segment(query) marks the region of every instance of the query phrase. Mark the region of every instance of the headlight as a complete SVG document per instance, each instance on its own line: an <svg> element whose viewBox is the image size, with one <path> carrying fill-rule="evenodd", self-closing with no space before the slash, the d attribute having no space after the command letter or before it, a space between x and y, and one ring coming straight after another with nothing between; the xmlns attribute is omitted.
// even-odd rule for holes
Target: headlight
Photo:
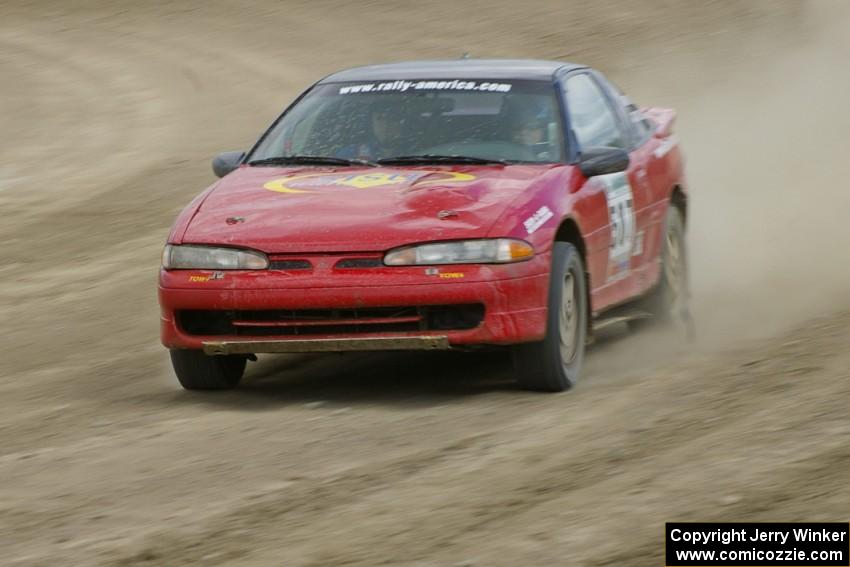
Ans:
<svg viewBox="0 0 850 567"><path fill-rule="evenodd" d="M237 249L190 245L166 245L163 251L162 262L163 268L168 269L242 270L255 270L266 269L269 264L267 256L261 252Z"/></svg>
<svg viewBox="0 0 850 567"><path fill-rule="evenodd" d="M391 266L455 264L495 263L507 263L521 261L529 259L535 254L531 245L523 241L514 239L500 238L437 243L404 247L392 250L385 255L384 264Z"/></svg>

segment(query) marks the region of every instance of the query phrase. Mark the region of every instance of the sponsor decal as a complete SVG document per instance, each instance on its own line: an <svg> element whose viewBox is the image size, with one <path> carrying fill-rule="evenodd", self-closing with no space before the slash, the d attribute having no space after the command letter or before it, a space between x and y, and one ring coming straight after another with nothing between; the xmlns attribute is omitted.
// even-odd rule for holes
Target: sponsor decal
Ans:
<svg viewBox="0 0 850 567"><path fill-rule="evenodd" d="M463 182L475 180L475 175L457 172L437 171L417 171L404 173L384 172L379 172L360 174L312 174L281 178L270 181L264 184L264 188L280 193L299 194L305 194L316 193L323 189L338 187L344 187L358 189L365 189L417 183L417 186L454 182Z"/></svg>
<svg viewBox="0 0 850 567"><path fill-rule="evenodd" d="M541 227L550 219L555 215L548 207L544 205L537 210L534 214L523 222L524 227L529 235L533 234L537 230Z"/></svg>
<svg viewBox="0 0 850 567"><path fill-rule="evenodd" d="M491 92L506 93L511 91L512 84L508 83L484 82L465 80L418 81L395 80L397 81L340 86L339 95L379 92L405 92L409 90L445 90Z"/></svg>
<svg viewBox="0 0 850 567"><path fill-rule="evenodd" d="M639 231L636 235L635 242L632 253L632 256L637 256L642 255L643 251L644 231Z"/></svg>
<svg viewBox="0 0 850 567"><path fill-rule="evenodd" d="M670 136L663 141L653 152L654 157L659 158L664 156L674 147L678 144L678 138L675 136Z"/></svg>
<svg viewBox="0 0 850 567"><path fill-rule="evenodd" d="M430 267L425 269L425 274L429 276L437 276L441 279L461 279L465 277L465 273L461 272L442 272L437 268Z"/></svg>
<svg viewBox="0 0 850 567"><path fill-rule="evenodd" d="M215 271L210 274L197 274L189 276L189 281L195 283L205 283L211 280L219 280L224 278L224 272L219 271Z"/></svg>

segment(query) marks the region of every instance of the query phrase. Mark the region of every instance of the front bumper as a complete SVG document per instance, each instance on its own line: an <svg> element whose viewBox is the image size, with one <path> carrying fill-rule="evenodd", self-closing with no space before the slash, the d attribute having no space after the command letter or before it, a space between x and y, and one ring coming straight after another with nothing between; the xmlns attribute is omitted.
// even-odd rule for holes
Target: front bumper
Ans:
<svg viewBox="0 0 850 567"><path fill-rule="evenodd" d="M527 342L544 339L549 260L548 255L541 255L528 262L506 265L382 268L341 271L326 267L335 265L331 259L314 259L315 270L296 272L271 270L251 272L219 272L188 270L160 271L161 342L170 349L203 349L210 354L262 352L304 352L352 350L431 349L465 345L497 345ZM185 329L178 314L185 311L257 312L271 310L342 310L379 308L465 305L482 304L484 311L480 323L472 328L459 329L329 333L302 331L297 336L251 335L251 329L242 329L239 334L206 335Z"/></svg>

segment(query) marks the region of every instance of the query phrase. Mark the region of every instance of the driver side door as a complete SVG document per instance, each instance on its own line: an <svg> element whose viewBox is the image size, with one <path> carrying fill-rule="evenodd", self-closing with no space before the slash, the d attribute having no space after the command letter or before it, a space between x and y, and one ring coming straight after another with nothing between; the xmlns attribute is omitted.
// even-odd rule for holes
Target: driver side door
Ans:
<svg viewBox="0 0 850 567"><path fill-rule="evenodd" d="M598 250L591 250L592 259L590 269L594 311L599 311L622 302L636 295L640 282L636 275L640 268L646 219L642 212L647 209L650 197L642 154L631 150L631 132L623 122L621 114L614 107L602 88L588 70L569 75L564 84L568 121L578 148L600 146L620 148L630 153L630 163L627 171L597 176L587 179L580 190L589 196L598 195L599 204L607 209L608 221L603 229L604 235L594 240L600 244Z"/></svg>

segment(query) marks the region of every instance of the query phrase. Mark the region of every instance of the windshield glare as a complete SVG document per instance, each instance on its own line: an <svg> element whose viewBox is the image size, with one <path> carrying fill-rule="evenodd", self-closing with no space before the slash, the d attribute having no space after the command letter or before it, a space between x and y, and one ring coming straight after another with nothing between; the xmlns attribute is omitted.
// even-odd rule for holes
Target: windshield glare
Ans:
<svg viewBox="0 0 850 567"><path fill-rule="evenodd" d="M402 156L438 155L443 156L465 156L485 159L535 163L563 162L564 148L560 116L553 84L541 81L473 81L453 80L399 81L320 84L292 107L250 156L251 161L286 156L320 156L373 161Z"/></svg>

